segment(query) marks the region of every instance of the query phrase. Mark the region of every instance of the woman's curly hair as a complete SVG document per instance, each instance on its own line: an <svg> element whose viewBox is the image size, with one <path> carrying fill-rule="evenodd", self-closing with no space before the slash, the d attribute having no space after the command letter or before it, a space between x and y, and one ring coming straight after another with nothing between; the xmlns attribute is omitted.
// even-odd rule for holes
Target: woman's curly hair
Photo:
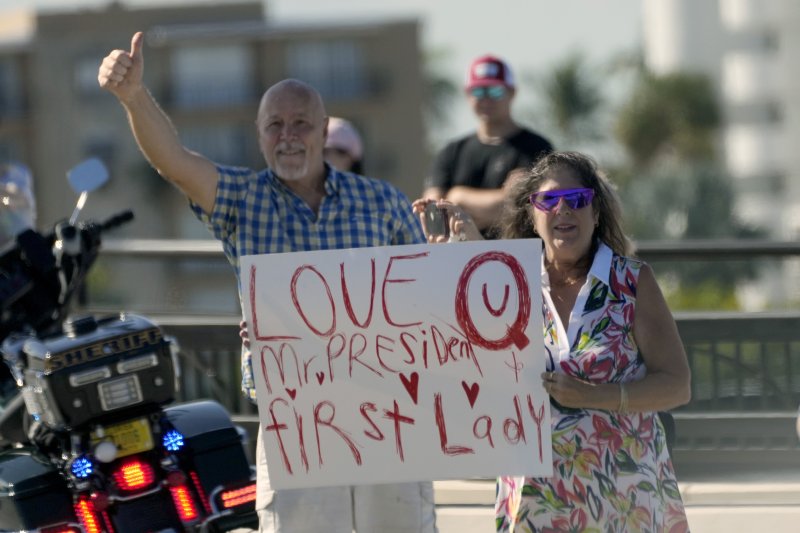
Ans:
<svg viewBox="0 0 800 533"><path fill-rule="evenodd" d="M614 185L599 171L593 159L579 152L551 152L543 157L530 168L518 174L510 187L506 197L506 203L497 227L502 238L534 238L538 236L533 226L532 217L529 210L533 208L529 199L531 194L537 192L553 171L566 170L572 172L585 187L593 189L594 195L592 207L598 215L598 224L595 229L593 237L604 242L617 254L628 256L634 254L634 246L623 230L621 204Z"/></svg>

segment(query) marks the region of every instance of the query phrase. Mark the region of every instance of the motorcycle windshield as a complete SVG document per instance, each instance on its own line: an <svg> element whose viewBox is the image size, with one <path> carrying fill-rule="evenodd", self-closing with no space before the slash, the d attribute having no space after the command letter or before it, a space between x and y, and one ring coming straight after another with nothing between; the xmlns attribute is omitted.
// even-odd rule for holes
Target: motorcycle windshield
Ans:
<svg viewBox="0 0 800 533"><path fill-rule="evenodd" d="M0 253L12 247L15 241L16 236L33 226L31 219L23 214L3 209L0 213Z"/></svg>
<svg viewBox="0 0 800 533"><path fill-rule="evenodd" d="M12 238L26 228L33 227L35 216L35 202L32 189L32 178L30 170L25 165L18 163L0 164L0 249L3 243L2 239Z"/></svg>

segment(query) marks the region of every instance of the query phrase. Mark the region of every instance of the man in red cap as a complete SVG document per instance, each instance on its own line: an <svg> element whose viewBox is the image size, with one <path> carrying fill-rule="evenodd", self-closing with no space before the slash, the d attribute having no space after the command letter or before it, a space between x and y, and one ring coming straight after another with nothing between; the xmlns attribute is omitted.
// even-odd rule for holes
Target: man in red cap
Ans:
<svg viewBox="0 0 800 533"><path fill-rule="evenodd" d="M491 224L496 219L503 202L504 184L513 171L529 166L554 148L547 139L517 124L511 116L511 106L516 90L513 74L507 63L494 56L486 55L473 60L466 76L465 90L469 104L478 119L477 132L450 142L437 155L431 174L426 180L423 194L425 198L446 199L460 206L469 213L485 236L492 236Z"/></svg>

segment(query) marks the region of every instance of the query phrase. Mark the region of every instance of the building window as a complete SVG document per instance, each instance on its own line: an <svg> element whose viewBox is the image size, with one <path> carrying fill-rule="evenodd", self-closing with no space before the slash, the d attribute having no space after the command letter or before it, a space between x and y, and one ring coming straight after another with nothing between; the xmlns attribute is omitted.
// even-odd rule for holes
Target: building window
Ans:
<svg viewBox="0 0 800 533"><path fill-rule="evenodd" d="M358 99L367 95L368 85L366 81L363 55L361 47L351 40L334 40L332 41L309 41L290 44L287 51L288 76L305 81L315 87L326 101Z"/></svg>
<svg viewBox="0 0 800 533"><path fill-rule="evenodd" d="M771 91L775 84L775 71L771 62L761 54L748 51L731 51L724 55L721 62L722 74L722 91L729 102L738 104L763 101L771 97Z"/></svg>
<svg viewBox="0 0 800 533"><path fill-rule="evenodd" d="M5 59L0 59L0 115L11 116L19 116L24 110L24 103L21 79L17 63L10 57Z"/></svg>
<svg viewBox="0 0 800 533"><path fill-rule="evenodd" d="M718 6L720 19L724 27L730 31L751 31L770 26L781 19L782 2L767 2L760 0L719 0Z"/></svg>
<svg viewBox="0 0 800 533"><path fill-rule="evenodd" d="M782 155L786 153L786 147L782 145L779 126L768 124L759 124L737 124L729 125L725 132L724 143L728 168L732 175L738 178L751 178L755 179L768 174L773 174L786 165Z"/></svg>
<svg viewBox="0 0 800 533"><path fill-rule="evenodd" d="M94 96L101 92L101 89L98 82L98 69L99 65L96 56L79 59L76 63L75 68L73 72L75 89L78 94L82 96Z"/></svg>
<svg viewBox="0 0 800 533"><path fill-rule="evenodd" d="M115 144L113 139L113 135L93 135L89 137L84 141L82 149L84 158L96 157L102 160L108 166L113 166L115 162Z"/></svg>
<svg viewBox="0 0 800 533"><path fill-rule="evenodd" d="M229 165L245 165L248 161L248 148L253 140L254 135L252 130L243 131L241 127L229 125L215 125L202 127L182 127L182 140L187 147L204 155L217 163Z"/></svg>
<svg viewBox="0 0 800 533"><path fill-rule="evenodd" d="M250 49L240 45L226 45L224 46L188 46L177 48L173 53L173 101L176 107L186 108L230 106L250 103L253 98L253 72Z"/></svg>
<svg viewBox="0 0 800 533"><path fill-rule="evenodd" d="M16 161L14 160L24 161L22 150L19 148L13 140L4 139L0 139L0 162Z"/></svg>

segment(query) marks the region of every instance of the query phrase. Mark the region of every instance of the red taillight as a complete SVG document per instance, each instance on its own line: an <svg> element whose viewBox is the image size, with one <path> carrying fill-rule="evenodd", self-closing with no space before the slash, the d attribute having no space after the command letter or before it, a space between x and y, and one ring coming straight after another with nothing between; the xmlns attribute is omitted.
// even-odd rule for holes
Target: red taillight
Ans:
<svg viewBox="0 0 800 533"><path fill-rule="evenodd" d="M141 490L148 487L154 483L155 479L155 474L152 466L145 462L133 459L124 463L114 472L113 476L119 488L124 491L134 491Z"/></svg>
<svg viewBox="0 0 800 533"><path fill-rule="evenodd" d="M228 509L242 505L251 502L255 502L256 498L256 484L255 483L236 489L226 490L221 493L219 499L221 501L223 509Z"/></svg>
<svg viewBox="0 0 800 533"><path fill-rule="evenodd" d="M210 515L212 514L212 510L207 496L203 488L198 475L196 471L190 471L190 476L194 485L195 489L201 500L201 502L207 514Z"/></svg>
<svg viewBox="0 0 800 533"><path fill-rule="evenodd" d="M197 506L187 486L184 485L170 487L171 492L174 504L180 518L184 522L189 522L198 518L199 514Z"/></svg>
<svg viewBox="0 0 800 533"><path fill-rule="evenodd" d="M101 523L100 516L91 501L85 498L79 498L74 505L75 512L83 528L86 533L102 533L103 529Z"/></svg>

